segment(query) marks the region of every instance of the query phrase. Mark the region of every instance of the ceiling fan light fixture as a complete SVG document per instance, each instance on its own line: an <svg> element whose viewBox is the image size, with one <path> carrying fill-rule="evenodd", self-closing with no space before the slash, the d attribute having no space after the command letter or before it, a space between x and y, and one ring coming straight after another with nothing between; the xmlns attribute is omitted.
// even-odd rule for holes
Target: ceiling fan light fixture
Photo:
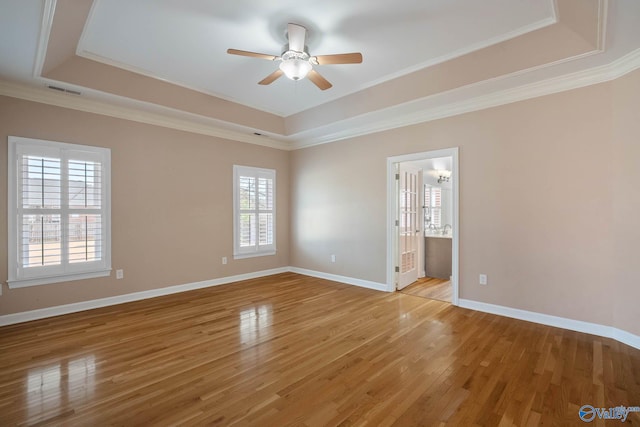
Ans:
<svg viewBox="0 0 640 427"><path fill-rule="evenodd" d="M312 65L308 61L301 59L290 59L288 60L283 60L279 67L289 79L294 80L299 80L304 78L312 68Z"/></svg>
<svg viewBox="0 0 640 427"><path fill-rule="evenodd" d="M312 68L312 65L309 61L309 53L290 50L283 53L281 57L282 61L279 66L279 67L289 79L296 81L304 78Z"/></svg>

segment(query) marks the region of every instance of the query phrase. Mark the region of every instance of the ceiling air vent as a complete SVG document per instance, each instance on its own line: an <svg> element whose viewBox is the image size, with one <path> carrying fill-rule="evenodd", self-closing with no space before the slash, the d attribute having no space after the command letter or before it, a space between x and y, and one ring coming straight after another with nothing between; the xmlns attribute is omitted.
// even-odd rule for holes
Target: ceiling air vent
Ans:
<svg viewBox="0 0 640 427"><path fill-rule="evenodd" d="M77 95L81 95L81 92L75 90L67 89L60 87L51 85L47 85L48 88L54 90L61 92Z"/></svg>

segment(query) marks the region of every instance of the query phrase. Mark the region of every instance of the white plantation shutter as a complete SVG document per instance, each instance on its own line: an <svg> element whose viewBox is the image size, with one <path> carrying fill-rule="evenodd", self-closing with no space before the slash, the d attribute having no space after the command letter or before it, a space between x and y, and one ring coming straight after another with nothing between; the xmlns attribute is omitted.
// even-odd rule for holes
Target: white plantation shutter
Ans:
<svg viewBox="0 0 640 427"><path fill-rule="evenodd" d="M234 257L239 258L274 254L276 250L275 237L275 170L234 165Z"/></svg>
<svg viewBox="0 0 640 427"><path fill-rule="evenodd" d="M110 153L108 149L13 137L9 137L9 287L18 287L103 276L110 274L109 183Z"/></svg>
<svg viewBox="0 0 640 427"><path fill-rule="evenodd" d="M424 187L424 204L426 207L431 208L431 187L426 185Z"/></svg>
<svg viewBox="0 0 640 427"><path fill-rule="evenodd" d="M18 218L19 224L19 266L26 268L61 264L62 247L61 242L62 237L61 230L61 160L55 157L55 152L43 153L39 155L25 153L18 158L18 183L19 187L18 196L20 201Z"/></svg>
<svg viewBox="0 0 640 427"><path fill-rule="evenodd" d="M273 202L274 190L274 178L259 177L258 182L258 244L264 246L273 245L274 237L274 230L273 225L274 221L273 210L274 200Z"/></svg>
<svg viewBox="0 0 640 427"><path fill-rule="evenodd" d="M68 160L68 184L69 216L68 223L69 263L79 263L101 260L103 243L102 234L103 229L102 224L102 170L100 161L83 160Z"/></svg>
<svg viewBox="0 0 640 427"><path fill-rule="evenodd" d="M437 187L432 187L431 192L432 190L432 195L431 199L432 203L432 223L439 229L442 225L442 193L441 188Z"/></svg>
<svg viewBox="0 0 640 427"><path fill-rule="evenodd" d="M432 225L438 228L442 227L442 192L441 188L437 187L425 186L425 191L424 195L425 199L425 204L429 209L429 213L430 223L427 223L426 226Z"/></svg>

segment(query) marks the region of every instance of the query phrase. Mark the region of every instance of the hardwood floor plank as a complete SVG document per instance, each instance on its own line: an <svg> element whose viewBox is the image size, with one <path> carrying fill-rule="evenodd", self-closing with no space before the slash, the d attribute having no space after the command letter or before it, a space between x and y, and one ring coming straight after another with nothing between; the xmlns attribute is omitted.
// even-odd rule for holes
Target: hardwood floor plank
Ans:
<svg viewBox="0 0 640 427"><path fill-rule="evenodd" d="M187 292L0 328L0 425L205 425L406 426L417 425L450 426L492 426L581 425L577 410L584 404L604 407L640 405L640 351L612 340L463 309L438 301L396 293L383 293L291 273L286 273L234 284ZM631 413L626 424L640 426L640 413Z"/></svg>
<svg viewBox="0 0 640 427"><path fill-rule="evenodd" d="M451 281L443 279L428 277L418 278L417 281L403 289L400 292L407 295L411 295L426 298L447 302L452 302L452 286Z"/></svg>

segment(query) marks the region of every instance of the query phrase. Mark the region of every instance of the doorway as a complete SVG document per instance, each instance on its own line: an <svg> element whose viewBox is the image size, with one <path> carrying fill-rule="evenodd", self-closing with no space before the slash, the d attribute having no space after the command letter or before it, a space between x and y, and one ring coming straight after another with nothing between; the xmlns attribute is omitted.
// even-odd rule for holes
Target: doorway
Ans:
<svg viewBox="0 0 640 427"><path fill-rule="evenodd" d="M437 299L449 299L453 305L458 305L459 293L458 272L459 266L459 210L458 147L447 149L437 150L387 158L388 185L387 194L387 291L403 290L405 293Z"/></svg>

